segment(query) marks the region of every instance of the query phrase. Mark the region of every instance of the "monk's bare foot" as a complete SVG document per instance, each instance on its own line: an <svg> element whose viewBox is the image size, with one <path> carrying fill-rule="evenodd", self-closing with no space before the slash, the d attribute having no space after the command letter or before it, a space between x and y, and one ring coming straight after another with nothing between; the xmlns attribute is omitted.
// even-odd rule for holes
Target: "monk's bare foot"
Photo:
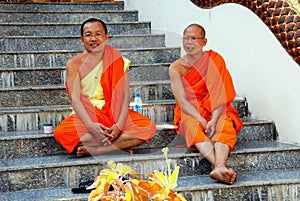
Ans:
<svg viewBox="0 0 300 201"><path fill-rule="evenodd" d="M76 154L76 157L80 158L81 157L85 157L90 156L90 154L87 150L85 146L78 146Z"/></svg>
<svg viewBox="0 0 300 201"><path fill-rule="evenodd" d="M233 184L236 179L237 175L235 171L232 169L228 169L225 167L217 167L219 168L215 168L210 174L210 177L213 179L223 182L227 184Z"/></svg>

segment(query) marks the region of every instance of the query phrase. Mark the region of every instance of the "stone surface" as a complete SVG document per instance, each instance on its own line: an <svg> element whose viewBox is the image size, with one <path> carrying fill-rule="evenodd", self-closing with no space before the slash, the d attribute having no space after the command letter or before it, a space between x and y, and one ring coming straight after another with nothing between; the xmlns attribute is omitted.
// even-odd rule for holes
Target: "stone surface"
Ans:
<svg viewBox="0 0 300 201"><path fill-rule="evenodd" d="M165 159L160 149L152 149L151 154L144 150L139 151L135 149L134 154L120 151L103 155L78 159L71 155L50 156L40 157L7 159L0 164L0 177L4 182L8 184L8 188L4 188L2 192L15 191L23 189L37 189L41 186L47 188L52 186L59 187L69 187L84 180L94 178L110 159L118 163L120 162L128 165L141 174L151 173L155 170L166 171L167 167ZM248 142L243 146L238 146L231 154L228 160L228 166L236 170L239 174L244 172L269 171L295 169L300 169L300 147L298 146L275 142ZM192 152L186 148L175 148L171 147L168 156L171 163L171 167L180 166L180 176L198 176L207 174L211 171L211 167L205 159L197 152Z"/></svg>
<svg viewBox="0 0 300 201"><path fill-rule="evenodd" d="M56 67L48 68L50 67L38 68L18 68L0 69L0 87L26 86L43 85L56 85L65 83L65 66L61 67ZM169 64L148 64L142 65L132 64L129 69L129 75L131 83L134 84L134 82L143 81L154 81L169 80L169 74L168 72ZM243 105L239 105L235 104L234 106L243 107Z"/></svg>
<svg viewBox="0 0 300 201"><path fill-rule="evenodd" d="M79 41L79 36L70 36L68 37L42 37L24 38L26 37L18 38L11 38L7 39L7 38L1 40L0 51L36 51L59 50L76 50L80 49L83 50L82 44L80 40ZM122 48L146 48L163 47L165 46L164 35L151 35L145 34L135 35L122 35L111 36L107 43L119 49ZM68 46L65 45L68 44Z"/></svg>
<svg viewBox="0 0 300 201"><path fill-rule="evenodd" d="M45 85L61 85L65 83L65 67L60 67L62 68L46 68L34 69L30 68L18 69L14 71L6 69L0 70L0 88L5 87L24 86Z"/></svg>
<svg viewBox="0 0 300 201"><path fill-rule="evenodd" d="M4 132L11 131L41 130L43 123L51 122L55 128L65 117L69 116L72 110L70 105L55 105L53 106L42 106L10 108L11 107L2 108L2 111L0 113L0 131ZM238 136L238 140L244 141L263 140L276 139L274 126L272 121L260 120L254 120L250 118L244 118L244 127ZM161 101L144 101L143 106L143 114L150 118L154 123L161 124L173 122L173 118L174 100L166 100ZM244 111L239 109L239 113L242 115ZM245 104L242 101L241 104ZM241 106L240 109L243 109Z"/></svg>
<svg viewBox="0 0 300 201"><path fill-rule="evenodd" d="M52 12L50 16L48 12L31 12L21 13L15 14L18 12L8 12L2 11L0 14L0 23L25 23L29 24L48 23L81 23L87 19L93 17L101 19L105 22L119 22L138 21L138 15L137 11L104 11L82 12L62 12L60 13L56 12Z"/></svg>
<svg viewBox="0 0 300 201"><path fill-rule="evenodd" d="M265 201L274 200L285 200L290 201L295 200L299 200L300 196L299 191L300 187L299 183L300 173L300 169L296 170L276 171L254 172L242 173L238 175L237 180L234 186L230 186L218 183L213 181L207 176L203 177L188 177L179 179L179 186L177 187L177 191L182 193L189 201L196 200L207 200L211 201L216 200L223 201L232 200L236 201L249 200Z"/></svg>
<svg viewBox="0 0 300 201"><path fill-rule="evenodd" d="M129 74L130 80L131 82L142 81L152 81L169 80L169 63L163 63L161 64L154 64L150 65L148 64L142 65L144 64L136 65L131 65L131 67L129 69Z"/></svg>
<svg viewBox="0 0 300 201"><path fill-rule="evenodd" d="M1 102L0 107L14 107L35 106L42 106L65 105L69 104L69 99L66 94L65 89L63 85L59 86L52 85L52 86L48 85L50 86L43 86L27 87L19 88L15 87L10 89L5 89L7 90L0 89Z"/></svg>
<svg viewBox="0 0 300 201"><path fill-rule="evenodd" d="M36 52L38 51L24 52L0 52L0 64L1 68L29 68L60 67L65 66L67 60L73 56L79 53L81 51L74 51L60 50L54 51L44 51ZM173 61L180 56L180 48L167 48L161 47L159 48L152 48L130 49L120 49L122 55L128 59L134 64L142 64L165 63L169 63Z"/></svg>
<svg viewBox="0 0 300 201"><path fill-rule="evenodd" d="M26 37L39 36L50 36L54 37L59 36L75 36L80 37L80 23L72 24L69 23L62 26L59 24L52 23L42 24L20 24L0 23L0 35L2 38L2 43L4 46L4 38L14 38L19 37L17 38L28 36ZM107 25L108 32L110 35L131 34L150 34L150 22L122 22L124 23L116 22L112 23L108 22ZM42 32L39 30L43 30Z"/></svg>
<svg viewBox="0 0 300 201"><path fill-rule="evenodd" d="M0 159L11 158L34 157L66 154L66 151L57 143L53 137L53 134L44 134L42 128L37 131L33 131L31 127L31 131L21 132L0 132L0 148L1 152ZM156 148L162 148L167 146L172 147L185 145L184 139L180 136L176 134L175 127L170 124L158 124L156 134L150 141L139 146L133 149L140 152L144 149L147 151L144 153L152 152ZM248 146L247 142L250 142L250 145L253 145L253 141L257 141L258 145L268 140L272 140L272 138L266 138L266 135L273 126L271 123L261 122L261 126L257 123L250 124L248 121L244 123L249 125L243 128L237 140L238 142L236 146L240 149L244 149ZM262 138L254 139L246 133L256 132L257 127L261 127L259 126L266 128L257 134L261 135ZM32 125L37 127L42 126L41 122L37 125ZM244 158L239 161L244 163ZM40 115L40 119L42 119L43 115ZM241 137L243 135L247 136ZM55 124L56 126L58 122Z"/></svg>
<svg viewBox="0 0 300 201"><path fill-rule="evenodd" d="M92 2L84 3L74 3L76 2L68 3L62 3L50 2L36 3L32 4L19 2L17 3L9 3L9 4L2 2L0 2L0 10L3 11L17 11L22 12L20 11L27 12L43 12L47 11L48 12L57 12L84 11L115 10L123 10L124 8L124 2L116 2L112 3L108 2L96 3L97 2L90 3Z"/></svg>

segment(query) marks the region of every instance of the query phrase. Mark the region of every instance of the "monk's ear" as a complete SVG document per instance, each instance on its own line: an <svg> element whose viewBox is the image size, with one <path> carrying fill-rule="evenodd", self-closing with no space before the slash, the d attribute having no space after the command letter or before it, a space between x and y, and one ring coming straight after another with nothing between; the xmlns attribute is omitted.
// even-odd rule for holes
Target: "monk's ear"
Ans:
<svg viewBox="0 0 300 201"><path fill-rule="evenodd" d="M83 36L81 34L80 38L80 40L83 44L84 40L83 42Z"/></svg>
<svg viewBox="0 0 300 201"><path fill-rule="evenodd" d="M208 38L204 38L203 41L203 46L206 46L208 40L206 39Z"/></svg>
<svg viewBox="0 0 300 201"><path fill-rule="evenodd" d="M109 38L109 34L107 34L109 33L105 34L105 39L108 40Z"/></svg>

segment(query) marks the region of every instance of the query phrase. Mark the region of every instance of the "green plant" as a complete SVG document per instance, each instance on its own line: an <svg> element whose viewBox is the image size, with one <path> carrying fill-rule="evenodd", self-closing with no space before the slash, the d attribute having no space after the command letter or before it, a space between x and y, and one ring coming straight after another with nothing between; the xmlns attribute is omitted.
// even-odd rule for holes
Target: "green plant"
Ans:
<svg viewBox="0 0 300 201"><path fill-rule="evenodd" d="M144 179L132 169L132 168L121 163L116 164L114 161L109 161L108 165L111 169L105 169L101 170L99 176L96 177L93 184L90 188L93 189L89 196L89 201L149 201L149 199L155 201L186 201L186 199L181 195L177 193L172 190L177 186L177 182L179 170L179 166L176 166L173 172L171 170L171 162L168 158L168 148L163 148L162 151L166 159L167 165L167 172L163 173L157 170L154 171L154 174L147 174L147 180Z"/></svg>

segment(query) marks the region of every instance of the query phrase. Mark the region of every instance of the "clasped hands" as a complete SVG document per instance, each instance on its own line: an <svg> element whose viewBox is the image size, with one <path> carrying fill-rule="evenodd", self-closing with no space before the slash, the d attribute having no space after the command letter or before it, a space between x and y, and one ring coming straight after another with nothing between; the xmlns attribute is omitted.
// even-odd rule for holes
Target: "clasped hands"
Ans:
<svg viewBox="0 0 300 201"><path fill-rule="evenodd" d="M206 121L203 117L203 121L201 121L201 123L204 129L204 131L207 137L211 139L214 134L215 134L216 130L216 126L217 122L214 120L213 119L209 121Z"/></svg>
<svg viewBox="0 0 300 201"><path fill-rule="evenodd" d="M101 143L105 146L110 144L118 137L121 132L120 128L116 125L118 124L114 124L110 127L107 127L100 123L93 123L90 127L89 129L92 135L93 135L97 142Z"/></svg>

